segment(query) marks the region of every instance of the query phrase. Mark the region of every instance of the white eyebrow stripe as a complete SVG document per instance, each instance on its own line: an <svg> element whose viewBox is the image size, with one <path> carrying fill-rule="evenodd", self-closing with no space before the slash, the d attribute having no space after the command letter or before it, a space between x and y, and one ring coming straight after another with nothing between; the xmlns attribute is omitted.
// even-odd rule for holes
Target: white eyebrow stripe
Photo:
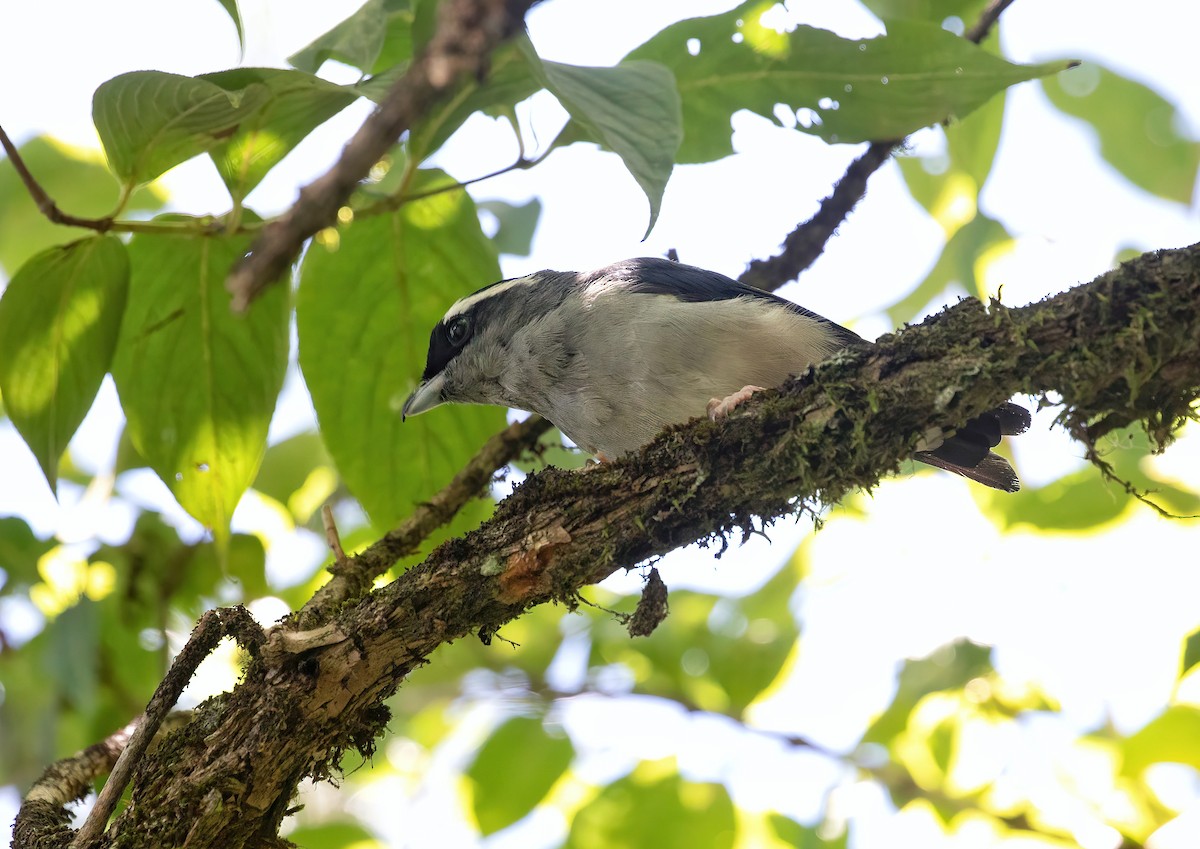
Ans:
<svg viewBox="0 0 1200 849"><path fill-rule="evenodd" d="M443 321L465 312L480 302L508 291L516 286L532 284L538 282L538 276L534 274L516 278L489 286L480 291L459 300L453 304L444 316Z"/></svg>

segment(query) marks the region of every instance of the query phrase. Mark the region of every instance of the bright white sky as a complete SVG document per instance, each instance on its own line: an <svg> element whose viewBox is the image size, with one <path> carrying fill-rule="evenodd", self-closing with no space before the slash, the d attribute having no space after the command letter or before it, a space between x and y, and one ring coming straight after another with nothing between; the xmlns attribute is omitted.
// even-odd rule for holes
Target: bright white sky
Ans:
<svg viewBox="0 0 1200 849"><path fill-rule="evenodd" d="M882 485L861 519L837 513L812 543L812 573L796 603L806 634L789 676L753 713L755 723L845 748L891 697L895 664L963 635L993 644L1004 676L1038 685L1062 701L1062 722L1026 724L1014 746L1036 752L1067 750L1072 735L1110 720L1127 732L1157 715L1172 693L1181 637L1199 624L1200 572L1165 562L1200 543L1197 523L1167 523L1143 510L1118 527L1089 536L1000 535L974 508L971 485L945 474ZM737 155L713 165L679 168L671 181L657 228L645 243L646 200L615 158L581 146L557 153L534 171L506 175L473 188L476 198L543 199L544 213L530 258L505 258L506 274L542 268L589 268L623 257L677 250L684 261L736 275L750 258L773 254L782 236L809 214L855 153L747 116L735 118ZM1011 304L1023 304L1106 271L1118 249L1177 247L1200 240L1196 210L1149 198L1100 161L1090 131L1052 111L1035 83L1011 89L1006 133L981 205L1019 237L1016 250L987 268L987 283ZM94 148L89 101L96 86L120 72L150 68L190 75L240 63L232 26L213 0L49 1L6 5L0 27L0 122L18 143L39 132ZM1011 59L1093 58L1152 86L1175 102L1192 137L1200 137L1199 4L1182 0L1144 0L1135 12L1119 1L1019 0L1004 16L1004 44ZM646 705L584 704L563 718L569 729L594 742L583 771L595 779L625 768L639 757L682 756L698 739L727 741L710 760L683 759L689 776L727 779L741 805L815 817L810 801L837 776L826 763L769 750L709 721L656 716ZM784 293L868 336L890 329L874 312L921 280L941 249L941 231L909 198L893 165L874 178L867 198L811 272ZM531 35L544 57L579 64L610 64L672 19L729 9L730 0L550 0L529 15ZM0 515L17 514L64 539L123 538L132 512L116 504L96 511L67 486L62 507L55 504L30 456L7 423L0 425ZM246 0L247 64L275 65L347 14L358 2ZM689 551L669 558L663 570L668 586L744 591L758 585L810 530L804 524L776 529L773 547L757 539L718 562ZM473 845L467 829L444 831L460 805L444 766L464 759L493 716L477 719L402 814L373 818L385 828L441 828L442 845ZM324 169L366 111L354 107L326 125L250 197L250 203L268 215L292 202L297 185ZM878 795L858 789L838 795L839 810L865 818L859 845L937 845L934 827L917 815L893 816ZM478 117L449 146L439 163L463 180L511 162L516 149L504 128ZM1079 451L1042 416L1014 448L1022 479L1036 485L1079 465ZM228 201L209 162L196 159L166 176L175 205L188 212L222 212ZM119 412L109 384L72 449L84 468L102 468L112 454ZM795 3L796 19L856 37L876 34L879 24L850 1ZM1200 441L1193 432L1157 463L1162 471L1200 490ZM552 842L560 823L546 813L491 844L516 847ZM544 96L529 114L537 139L552 139L562 113ZM121 481L118 490L137 503L162 504L164 487L143 477ZM294 394L280 411L273 433L293 433L309 415ZM284 543L282 534L272 562L322 556L317 540ZM1113 845L1114 836L1075 813L1079 842L1090 849ZM1176 789L1192 808L1180 825L1200 823L1195 777L1175 775ZM374 797L394 801L408 794L385 778L354 802L366 811ZM1197 844L1200 825L1160 835L1155 849ZM1050 785L1048 764L1033 757L1029 782ZM0 792L0 822L8 823L17 796ZM253 523L265 515L248 505L238 520ZM615 591L635 591L637 580L611 580ZM937 145L935 133L924 133L916 144ZM12 621L22 613L8 604L0 612ZM629 736L633 726L651 729L644 738Z"/></svg>

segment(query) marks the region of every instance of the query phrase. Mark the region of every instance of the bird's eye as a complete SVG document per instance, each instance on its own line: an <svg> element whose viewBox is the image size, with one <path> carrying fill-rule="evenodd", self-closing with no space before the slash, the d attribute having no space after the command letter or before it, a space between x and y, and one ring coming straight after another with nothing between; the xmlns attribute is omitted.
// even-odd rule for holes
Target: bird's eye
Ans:
<svg viewBox="0 0 1200 849"><path fill-rule="evenodd" d="M446 329L447 339L453 346L458 347L465 343L470 333L470 321L468 317L464 316L458 316L451 321Z"/></svg>

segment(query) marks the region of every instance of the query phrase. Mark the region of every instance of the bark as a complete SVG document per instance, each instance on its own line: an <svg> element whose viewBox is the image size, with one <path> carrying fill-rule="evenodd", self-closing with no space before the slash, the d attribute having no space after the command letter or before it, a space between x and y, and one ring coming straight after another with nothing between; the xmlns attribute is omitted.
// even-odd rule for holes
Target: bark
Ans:
<svg viewBox="0 0 1200 849"><path fill-rule="evenodd" d="M1097 438L1114 429L1140 421L1157 445L1164 448L1194 408L1200 389L1200 245L1144 255L1087 284L1020 309L965 300L921 324L885 337L874 352L838 357L776 391L762 393L726 423L701 421L669 430L638 457L582 473L550 470L531 476L480 529L443 545L396 581L324 614L274 628L235 689L200 706L186 726L169 734L136 768L130 803L97 845L213 847L279 845L278 829L302 777L330 777L347 749L370 753L389 716L384 701L439 645L474 634L485 640L532 605L555 601L572 606L579 588L695 540L723 546L731 534L797 511L814 512L898 469L928 426L953 426L1021 392L1061 405L1059 422L1092 452ZM21 809L14 846L61 846L67 831L59 808L44 800Z"/></svg>

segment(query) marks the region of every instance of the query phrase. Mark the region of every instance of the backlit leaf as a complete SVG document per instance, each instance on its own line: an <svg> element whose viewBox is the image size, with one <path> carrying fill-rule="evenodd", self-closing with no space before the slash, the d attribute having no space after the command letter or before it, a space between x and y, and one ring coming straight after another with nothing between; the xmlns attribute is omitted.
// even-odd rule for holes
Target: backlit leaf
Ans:
<svg viewBox="0 0 1200 849"><path fill-rule="evenodd" d="M967 294L978 294L980 288L976 271L981 256L1013 239L1002 224L979 213L948 240L934 267L918 286L886 310L891 321L897 324L914 320L935 300L943 300L946 290L959 290Z"/></svg>
<svg viewBox="0 0 1200 849"><path fill-rule="evenodd" d="M301 826L288 833L288 842L303 849L383 849L387 845L376 838L359 823L352 821L316 824L315 825Z"/></svg>
<svg viewBox="0 0 1200 849"><path fill-rule="evenodd" d="M125 247L116 237L100 236L49 249L28 261L11 280L0 301L0 390L4 396L8 415L36 457L51 488L56 489L59 459L92 403L111 362L125 308L130 269Z"/></svg>
<svg viewBox="0 0 1200 849"><path fill-rule="evenodd" d="M253 485L254 489L288 507L297 523L307 522L313 513L332 493L329 486L336 487L336 470L319 434L315 432L303 432L270 446L267 450ZM314 498L305 497L311 491ZM315 498L323 493L325 497Z"/></svg>
<svg viewBox="0 0 1200 849"><path fill-rule="evenodd" d="M570 764L574 756L574 747L566 736L548 734L540 718L516 717L507 721L493 732L465 773L472 783L472 805L477 824L484 835L489 835L520 820L542 801Z"/></svg>
<svg viewBox="0 0 1200 849"><path fill-rule="evenodd" d="M731 849L736 839L736 822L733 805L724 786L714 783L692 783L673 773L662 778L642 777L643 768L629 777L613 782L601 790L598 796L575 814L565 848L570 849L661 849L667 847L702 847L709 849Z"/></svg>
<svg viewBox="0 0 1200 849"><path fill-rule="evenodd" d="M103 158L98 152L78 150L49 137L39 135L18 147L21 157L30 171L61 209L83 218L99 218L113 213L119 198L119 187L103 163ZM87 233L76 228L53 224L40 212L9 161L6 157L0 162L0 263L10 275L30 257L49 246L75 241ZM166 196L156 184L136 190L128 199L124 207L125 211L154 212L162 207Z"/></svg>
<svg viewBox="0 0 1200 849"><path fill-rule="evenodd" d="M841 835L831 840L827 840L821 837L816 829L804 826L794 820L779 814L769 814L768 820L775 834L785 843L798 849L845 849L849 833L847 829L843 829Z"/></svg>
<svg viewBox="0 0 1200 849"><path fill-rule="evenodd" d="M27 586L38 581L37 563L39 558L55 547L56 543L52 540L44 541L38 538L23 519L13 516L0 517L0 568L4 573L4 583L0 593L10 593L15 587L23 585Z"/></svg>
<svg viewBox="0 0 1200 849"><path fill-rule="evenodd" d="M1121 774L1127 776L1138 776L1146 767L1156 763L1175 763L1184 764L1200 769L1200 708L1188 705L1173 705L1137 732L1120 743L1123 759Z"/></svg>
<svg viewBox="0 0 1200 849"><path fill-rule="evenodd" d="M1092 531L1119 518L1136 500L1116 482L1106 482L1096 468L1088 466L1040 487L1025 487L1018 493L1004 493L1005 499L992 497L990 490L979 495L989 503L988 515L1000 521L1001 527L1010 528L1025 525L1045 530ZM1144 469L1143 461L1152 452L1144 430L1134 427L1110 436L1101 450L1103 459L1111 465L1115 474L1149 496L1150 500L1179 515L1190 515L1200 512L1200 496L1169 481L1157 479Z"/></svg>
<svg viewBox="0 0 1200 849"><path fill-rule="evenodd" d="M925 658L905 661L899 677L897 691L891 704L872 724L863 737L863 742L873 742L887 745L906 727L913 709L922 698L934 692L961 688L973 679L992 671L991 648L961 639L939 648Z"/></svg>
<svg viewBox="0 0 1200 849"><path fill-rule="evenodd" d="M216 145L209 153L232 196L240 202L280 160L314 129L357 99L357 93L309 74L285 69L240 68L201 76L203 80L211 82L230 92L236 92L260 85L269 90L269 96L258 110L241 122L233 134Z"/></svg>
<svg viewBox="0 0 1200 849"><path fill-rule="evenodd" d="M242 316L233 315L224 282L229 269L249 248L249 236L135 236L128 247L133 268L128 309L113 367L131 441L188 512L213 531L220 546L227 537L229 519L241 495L254 478L265 448L267 429L283 379L288 353L288 292L285 286L272 287Z"/></svg>
<svg viewBox="0 0 1200 849"><path fill-rule="evenodd" d="M104 83L96 90L93 100L93 118L112 170L127 186L144 183L196 155L215 148L237 132L242 122L255 113L270 97L269 88L257 84L236 92L227 91L214 83L201 79L155 71L136 71L118 76Z"/></svg>
<svg viewBox="0 0 1200 849"><path fill-rule="evenodd" d="M724 599L689 591L673 591L669 597L670 612L665 624L648 640L631 641L623 623L606 619L593 624L593 666L620 663L635 671L638 691L692 704L706 710L738 716L779 676L800 632L788 606L800 578L803 562L795 559L785 565L758 591L742 599Z"/></svg>
<svg viewBox="0 0 1200 849"><path fill-rule="evenodd" d="M1189 635L1186 639L1184 645L1184 649L1179 677L1181 678L1194 668L1198 664L1200 664L1200 628Z"/></svg>
<svg viewBox="0 0 1200 849"><path fill-rule="evenodd" d="M1058 109L1090 124L1098 137L1101 155L1125 177L1139 187L1160 197L1186 204L1192 201L1200 158L1200 143L1180 131L1184 120L1174 105L1152 89L1091 61L1069 73L1052 76L1042 81L1043 90Z"/></svg>
<svg viewBox="0 0 1200 849"><path fill-rule="evenodd" d="M388 215L360 216L337 232L336 241L314 243L302 263L297 308L300 364L316 410L324 441L350 491L359 499L378 527L389 527L445 485L490 435L504 426L504 413L499 408L457 405L442 407L402 423L399 410L423 373L430 331L455 300L501 277L495 250L481 230L474 205L464 191L450 191L411 203ZM419 188L449 181L441 172L422 172ZM462 521L479 520L480 512L468 513Z"/></svg>

